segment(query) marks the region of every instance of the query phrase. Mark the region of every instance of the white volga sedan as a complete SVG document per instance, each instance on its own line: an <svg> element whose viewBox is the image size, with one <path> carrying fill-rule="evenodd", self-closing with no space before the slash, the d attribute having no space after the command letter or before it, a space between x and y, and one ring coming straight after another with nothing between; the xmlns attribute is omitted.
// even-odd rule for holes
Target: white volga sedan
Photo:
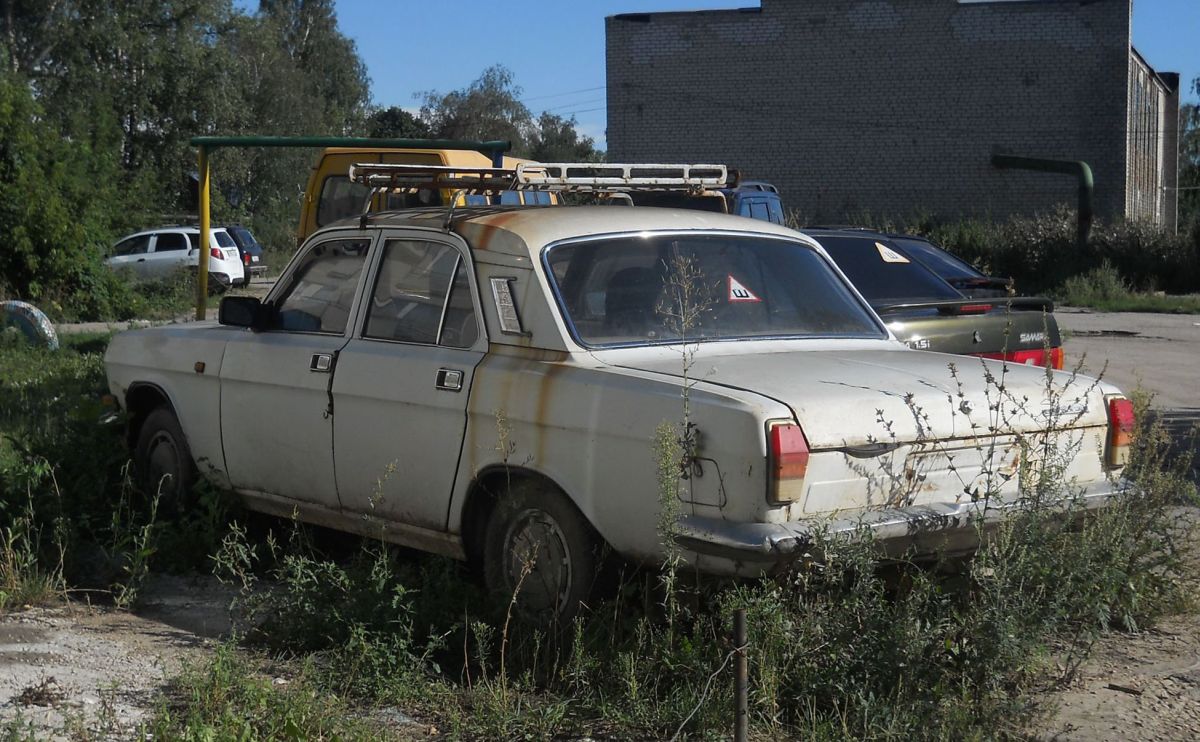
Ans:
<svg viewBox="0 0 1200 742"><path fill-rule="evenodd" d="M129 438L143 487L184 508L197 473L240 494L248 507L477 562L493 588L510 594L519 582L526 609L571 615L586 596L605 553L654 564L671 538L700 570L720 574L758 574L777 568L806 546L814 529L872 529L880 543L895 549L971 548L978 519L998 518L1018 499L1042 491L1038 469L1044 464L1065 495L1100 504L1115 490L1128 449L1132 406L1112 385L1059 372L911 350L896 340L813 239L768 222L694 211L601 207L431 209L384 212L331 225L306 240L265 300L230 296L221 304L220 321L130 331L114 337L106 357L109 384L129 417ZM681 459L664 467L674 501L663 500L656 431L665 421L681 432Z"/></svg>

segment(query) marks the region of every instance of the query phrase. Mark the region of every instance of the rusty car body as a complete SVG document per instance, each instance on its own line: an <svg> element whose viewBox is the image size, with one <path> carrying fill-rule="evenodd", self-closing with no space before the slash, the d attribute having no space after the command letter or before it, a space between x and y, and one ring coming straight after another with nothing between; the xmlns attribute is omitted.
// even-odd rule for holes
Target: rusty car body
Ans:
<svg viewBox="0 0 1200 742"><path fill-rule="evenodd" d="M372 214L326 227L305 241L265 301L231 296L222 303L222 320L123 332L114 337L106 356L108 383L130 418L130 440L144 485L184 499L195 472L238 494L253 509L369 535L481 564L494 589L511 588L521 569L519 551L535 554L541 591L525 589L539 608L568 615L583 599L602 544L632 562L655 563L673 538L701 571L729 575L761 574L791 559L817 528L871 528L885 544L973 542L976 516L996 517L1027 488L1031 454L1046 442L1067 453L1060 476L1084 502L1103 503L1120 475L1128 425L1124 396L1106 383L1051 370L911 350L897 340L812 237L768 222L700 211L597 207L420 209ZM685 388L689 424L678 486L678 517L662 532L655 430L665 421L680 429ZM695 321L681 324L675 304L682 274L694 283Z"/></svg>

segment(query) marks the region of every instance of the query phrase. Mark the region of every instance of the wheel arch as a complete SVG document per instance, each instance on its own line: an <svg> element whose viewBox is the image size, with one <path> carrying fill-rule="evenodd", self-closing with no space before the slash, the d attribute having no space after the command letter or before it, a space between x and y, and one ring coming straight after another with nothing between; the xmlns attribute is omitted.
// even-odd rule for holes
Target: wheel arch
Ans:
<svg viewBox="0 0 1200 742"><path fill-rule="evenodd" d="M150 382L135 382L129 386L125 396L125 409L128 416L128 422L126 435L128 444L131 449L136 446L138 436L147 416L157 407L165 405L178 417L178 412L169 396L161 386Z"/></svg>
<svg viewBox="0 0 1200 742"><path fill-rule="evenodd" d="M501 464L495 464L483 468L476 473L468 489L460 521L460 534L468 562L477 566L481 560L486 524L495 506L510 488L520 483L539 482L561 493L595 532L595 527L567 491L552 478L544 473L527 467Z"/></svg>

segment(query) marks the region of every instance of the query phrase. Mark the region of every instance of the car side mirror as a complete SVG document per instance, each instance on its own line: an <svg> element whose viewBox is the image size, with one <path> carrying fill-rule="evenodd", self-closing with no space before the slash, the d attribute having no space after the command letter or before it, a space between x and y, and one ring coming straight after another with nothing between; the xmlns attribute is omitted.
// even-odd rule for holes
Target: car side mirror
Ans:
<svg viewBox="0 0 1200 742"><path fill-rule="evenodd" d="M221 325L251 328L259 328L264 325L265 308L257 297L235 296L226 296L220 301L218 317Z"/></svg>

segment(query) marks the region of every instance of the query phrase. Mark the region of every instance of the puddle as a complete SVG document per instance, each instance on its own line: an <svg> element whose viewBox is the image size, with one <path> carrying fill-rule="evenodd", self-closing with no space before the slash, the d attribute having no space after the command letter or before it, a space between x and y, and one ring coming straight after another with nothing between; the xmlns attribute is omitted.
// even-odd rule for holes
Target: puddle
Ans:
<svg viewBox="0 0 1200 742"><path fill-rule="evenodd" d="M1103 329L1101 330L1068 330L1065 334L1078 337L1137 337L1141 335L1138 331L1126 330Z"/></svg>

